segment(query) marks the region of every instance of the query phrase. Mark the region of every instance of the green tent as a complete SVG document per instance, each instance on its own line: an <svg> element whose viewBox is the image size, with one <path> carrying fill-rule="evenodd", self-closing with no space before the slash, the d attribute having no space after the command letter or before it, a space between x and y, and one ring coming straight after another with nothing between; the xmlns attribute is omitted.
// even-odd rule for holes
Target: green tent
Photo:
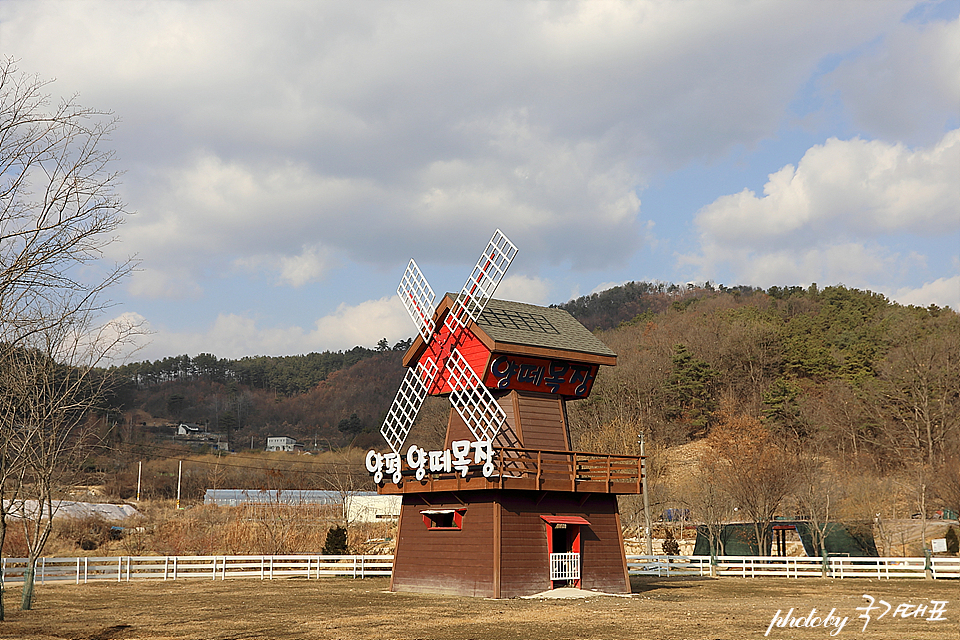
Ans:
<svg viewBox="0 0 960 640"><path fill-rule="evenodd" d="M858 557L874 557L878 555L870 523L843 523L831 522L826 524L824 540L824 546L828 555L844 555ZM771 555L770 541L762 554L758 553L758 546L753 523L724 524L720 537L723 542L725 555L734 556ZM816 557L810 523L805 521L786 521L778 520L772 524L780 527L793 526L799 535L807 556ZM698 525L694 555L705 556L711 555L709 538L706 525ZM771 541L775 538L771 535L767 538Z"/></svg>

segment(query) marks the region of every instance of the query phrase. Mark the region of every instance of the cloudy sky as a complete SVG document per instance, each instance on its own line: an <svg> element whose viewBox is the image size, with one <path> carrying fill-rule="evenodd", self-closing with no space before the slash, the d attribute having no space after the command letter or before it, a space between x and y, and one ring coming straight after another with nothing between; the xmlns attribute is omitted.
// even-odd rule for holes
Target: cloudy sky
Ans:
<svg viewBox="0 0 960 640"><path fill-rule="evenodd" d="M122 195L132 212L111 257L137 256L141 269L113 293L115 313L145 319L153 334L134 360L207 352L223 357L294 354L397 342L416 332L394 293L407 261L414 256L436 292L458 290L495 228L500 227L521 250L497 296L539 304L557 303L630 280L784 286L841 284L876 291L906 304L960 306L960 1L871 0L470 2L84 1L0 0L0 54L17 59L20 70L55 80L49 91L116 114L121 119L111 141L124 173Z"/></svg>

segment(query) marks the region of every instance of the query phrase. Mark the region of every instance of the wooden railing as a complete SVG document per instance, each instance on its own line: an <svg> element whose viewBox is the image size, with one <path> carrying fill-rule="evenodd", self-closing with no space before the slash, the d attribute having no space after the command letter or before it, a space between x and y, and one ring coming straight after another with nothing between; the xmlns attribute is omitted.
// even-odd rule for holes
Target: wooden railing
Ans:
<svg viewBox="0 0 960 640"><path fill-rule="evenodd" d="M484 477L481 465L471 465L465 478L458 472L429 472L422 481L417 481L410 470L403 470L401 485L395 485L387 477L378 491L382 494L392 494L483 489L544 490L595 493L638 494L642 492L643 462L641 456L634 456L555 450L547 450L503 447L494 449L493 472L489 477Z"/></svg>
<svg viewBox="0 0 960 640"><path fill-rule="evenodd" d="M535 480L538 488L542 488L544 484L553 485L568 485L568 491L589 491L609 493L641 493L642 461L641 456L631 456L559 450L541 450L504 447L496 450L495 476L502 482L516 477Z"/></svg>

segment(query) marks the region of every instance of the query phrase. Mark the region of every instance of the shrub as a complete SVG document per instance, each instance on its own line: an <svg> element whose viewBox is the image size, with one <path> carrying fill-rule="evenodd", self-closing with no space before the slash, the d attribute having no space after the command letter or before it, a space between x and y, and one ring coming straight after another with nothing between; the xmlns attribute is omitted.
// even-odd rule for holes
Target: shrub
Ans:
<svg viewBox="0 0 960 640"><path fill-rule="evenodd" d="M675 555L679 555L680 551L678 542L675 540L671 531L668 528L665 532L665 537L662 544L662 554L671 556Z"/></svg>
<svg viewBox="0 0 960 640"><path fill-rule="evenodd" d="M955 554L960 553L960 541L956 532L951 525L948 529L945 536L947 547L947 551Z"/></svg>
<svg viewBox="0 0 960 640"><path fill-rule="evenodd" d="M55 529L58 536L63 539L73 542L76 546L85 551L95 550L110 540L113 534L111 524L98 515L83 517L64 517L55 521Z"/></svg>
<svg viewBox="0 0 960 640"><path fill-rule="evenodd" d="M328 530L322 553L325 555L343 555L348 552L347 541L347 530L340 526L336 526Z"/></svg>

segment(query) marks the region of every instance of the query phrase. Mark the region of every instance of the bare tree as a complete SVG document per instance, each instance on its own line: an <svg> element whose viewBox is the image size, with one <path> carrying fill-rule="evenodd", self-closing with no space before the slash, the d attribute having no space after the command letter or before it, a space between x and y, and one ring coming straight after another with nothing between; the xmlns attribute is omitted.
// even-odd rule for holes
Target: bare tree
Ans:
<svg viewBox="0 0 960 640"><path fill-rule="evenodd" d="M108 325L93 335L75 330L84 326L77 315L67 322L49 327L28 337L16 348L5 352L0 368L0 413L0 429L11 450L17 451L18 485L14 490L20 494L19 515L28 549L28 566L23 588L22 609L30 609L32 604L34 568L50 534L63 492L77 474L83 455L98 443L96 424L103 414L102 402L109 380L97 367L104 355L125 341L131 328Z"/></svg>
<svg viewBox="0 0 960 640"><path fill-rule="evenodd" d="M322 455L321 462L324 466L322 474L319 478L319 485L325 490L337 492L340 502L342 522L349 524L349 516L348 509L352 496L361 491L368 491L372 489L371 479L364 466L363 459L364 451L353 448L333 450Z"/></svg>
<svg viewBox="0 0 960 640"><path fill-rule="evenodd" d="M933 485L934 492L941 505L955 512L960 512L960 453L952 453L935 472L935 481Z"/></svg>
<svg viewBox="0 0 960 640"><path fill-rule="evenodd" d="M796 480L793 493L804 518L808 521L812 545L817 555L824 555L824 543L827 533L830 519L835 517L834 513L842 491L842 485L831 478L824 468L823 460L815 456L798 457L796 468Z"/></svg>
<svg viewBox="0 0 960 640"><path fill-rule="evenodd" d="M932 467L943 463L950 442L955 442L960 432L960 340L956 339L960 331L960 317L947 314L940 317L919 319L913 318L903 322L901 344L895 347L880 364L879 405L890 418L892 424L891 437L899 456L921 455L924 463Z"/></svg>
<svg viewBox="0 0 960 640"><path fill-rule="evenodd" d="M46 92L49 82L19 72L13 59L0 62L0 376L0 430L4 442L0 473L4 493L24 504L28 497L36 507L22 521L29 533L30 559L21 607L31 607L33 569L48 536L63 476L83 442L82 429L93 417L103 390L103 379L97 377L96 366L138 330L137 326L100 323L100 316L110 305L104 293L132 270L132 260L112 263L103 259L103 251L113 242L126 210L116 191L119 173L111 169L114 154L103 146L116 123L111 114L80 106L74 98L54 103Z"/></svg>
<svg viewBox="0 0 960 640"><path fill-rule="evenodd" d="M720 421L708 438L720 460L713 478L730 496L739 509L754 525L759 554L763 554L770 544L770 526L783 500L791 491L795 476L795 458L789 454L758 419L744 415L736 415L725 409L720 412Z"/></svg>
<svg viewBox="0 0 960 640"><path fill-rule="evenodd" d="M734 506L730 495L721 484L717 482L716 478L726 472L727 461L720 459L715 456L709 456L702 460L683 493L684 501L690 508L694 519L703 523L707 535L711 557L725 554L723 530L725 524L731 521L734 515Z"/></svg>
<svg viewBox="0 0 960 640"><path fill-rule="evenodd" d="M5 394L0 394L0 558L6 540L8 516L11 512L16 512L20 503L19 499L23 483L23 477L24 469L22 453L19 448L20 442L10 437L9 426L9 421L3 420L2 416L8 415L7 408L4 401L9 397ZM4 603L4 583L0 575L0 621L5 620Z"/></svg>
<svg viewBox="0 0 960 640"><path fill-rule="evenodd" d="M34 332L63 321L65 314L44 315L52 308L64 311L63 298L70 297L75 308L83 310L103 309L109 304L100 295L131 270L131 261L105 266L101 252L115 240L114 234L122 222L125 208L116 191L120 174L110 169L114 153L101 147L116 125L109 113L79 106L74 99L61 101L52 108L50 96L44 93L49 83L34 76L19 73L13 60L0 64L0 308L3 312L4 340L11 346Z"/></svg>

